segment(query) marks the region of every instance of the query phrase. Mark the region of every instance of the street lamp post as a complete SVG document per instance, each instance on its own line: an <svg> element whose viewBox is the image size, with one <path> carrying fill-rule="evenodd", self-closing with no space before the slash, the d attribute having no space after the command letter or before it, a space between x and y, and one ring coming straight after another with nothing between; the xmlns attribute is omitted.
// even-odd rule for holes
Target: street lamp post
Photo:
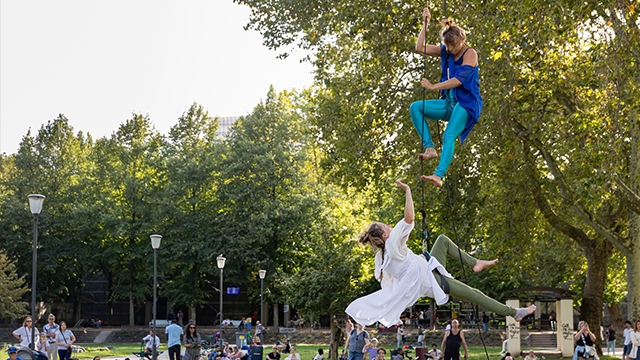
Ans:
<svg viewBox="0 0 640 360"><path fill-rule="evenodd" d="M156 334L156 322L157 318L156 314L157 296L157 251L160 246L162 237L161 235L150 235L151 242L154 253L154 274L153 297L153 324L152 347L152 360L157 360Z"/></svg>
<svg viewBox="0 0 640 360"><path fill-rule="evenodd" d="M216 258L218 268L220 269L220 309L219 313L220 317L220 349L224 348L223 347L223 336L222 331L223 325L222 327L223 317L223 271L225 264L226 258L222 256L222 254Z"/></svg>
<svg viewBox="0 0 640 360"><path fill-rule="evenodd" d="M30 208L33 216L34 227L33 236L34 237L33 244L32 280L32 307L31 316L32 320L31 337L31 342L29 346L32 350L35 350L35 346L36 310L36 290L37 268L37 231L38 215L40 214L45 196L38 194L32 194L28 196Z"/></svg>
<svg viewBox="0 0 640 360"><path fill-rule="evenodd" d="M264 279L266 275L266 270L260 270L258 271L261 281L261 293L260 300L261 298L260 317L260 322L263 327L265 326L263 316L263 287Z"/></svg>

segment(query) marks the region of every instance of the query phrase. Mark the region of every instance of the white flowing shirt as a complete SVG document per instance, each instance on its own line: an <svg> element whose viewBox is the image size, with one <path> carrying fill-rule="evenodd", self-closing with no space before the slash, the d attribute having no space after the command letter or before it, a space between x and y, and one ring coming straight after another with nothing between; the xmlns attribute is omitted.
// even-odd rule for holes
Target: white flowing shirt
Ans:
<svg viewBox="0 0 640 360"><path fill-rule="evenodd" d="M381 283L382 289L353 301L346 309L346 313L363 326L370 325L378 321L388 327L399 323L402 312L422 297L427 296L435 299L438 306L445 303L450 299L438 284L432 270L437 269L444 277L453 278L434 256L428 262L424 256L415 254L407 247L406 243L414 225L406 223L403 219L396 224L385 243L384 260L382 256L382 251L378 251L375 256L375 276Z"/></svg>

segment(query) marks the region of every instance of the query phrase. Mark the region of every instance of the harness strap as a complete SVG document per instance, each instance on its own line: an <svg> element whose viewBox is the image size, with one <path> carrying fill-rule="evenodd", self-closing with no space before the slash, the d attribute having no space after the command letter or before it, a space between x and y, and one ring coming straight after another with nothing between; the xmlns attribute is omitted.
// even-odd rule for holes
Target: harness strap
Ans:
<svg viewBox="0 0 640 360"><path fill-rule="evenodd" d="M446 279L446 277L441 274L438 269L435 269L434 272L440 277L441 283L440 282L441 287L445 293L445 294L450 295L450 287L448 282ZM430 260L431 256L428 251L424 251L422 255L428 261Z"/></svg>

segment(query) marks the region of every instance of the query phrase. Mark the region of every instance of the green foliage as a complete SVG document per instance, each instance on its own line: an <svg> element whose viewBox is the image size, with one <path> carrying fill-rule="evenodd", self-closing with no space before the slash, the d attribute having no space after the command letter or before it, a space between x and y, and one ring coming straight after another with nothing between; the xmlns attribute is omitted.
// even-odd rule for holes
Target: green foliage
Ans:
<svg viewBox="0 0 640 360"><path fill-rule="evenodd" d="M16 269L15 262L9 260L4 250L0 252L0 318L7 318L16 319L27 314L26 308L28 304L20 299L28 290L24 280L25 276L18 277Z"/></svg>

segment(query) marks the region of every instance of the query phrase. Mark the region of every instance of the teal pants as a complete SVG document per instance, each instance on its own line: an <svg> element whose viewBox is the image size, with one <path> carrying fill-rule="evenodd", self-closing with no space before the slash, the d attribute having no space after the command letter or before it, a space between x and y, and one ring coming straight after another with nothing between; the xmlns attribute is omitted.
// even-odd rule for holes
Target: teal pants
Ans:
<svg viewBox="0 0 640 360"><path fill-rule="evenodd" d="M510 307L495 300L489 297L479 290L471 287L464 283L455 279L450 278L446 278L450 288L450 295L459 299L471 302L477 305L487 311L506 316L515 316L517 309ZM431 251L431 256L434 257L446 268L446 260L448 255L458 261L462 261L464 265L472 267L476 264L477 259L463 251L458 252L458 247L449 238L444 235L440 235L434 244ZM436 275L436 280L440 286L441 282L440 276Z"/></svg>
<svg viewBox="0 0 640 360"><path fill-rule="evenodd" d="M435 173L443 179L454 155L455 139L461 135L465 128L469 116L467 111L458 104L456 104L451 113L450 118L442 139L442 150L440 156L440 160ZM445 100L440 99L436 100L427 100L414 102L410 107L410 113L414 127L421 138L423 147L434 147L426 119L436 120L440 120L444 119L446 112L446 105Z"/></svg>

